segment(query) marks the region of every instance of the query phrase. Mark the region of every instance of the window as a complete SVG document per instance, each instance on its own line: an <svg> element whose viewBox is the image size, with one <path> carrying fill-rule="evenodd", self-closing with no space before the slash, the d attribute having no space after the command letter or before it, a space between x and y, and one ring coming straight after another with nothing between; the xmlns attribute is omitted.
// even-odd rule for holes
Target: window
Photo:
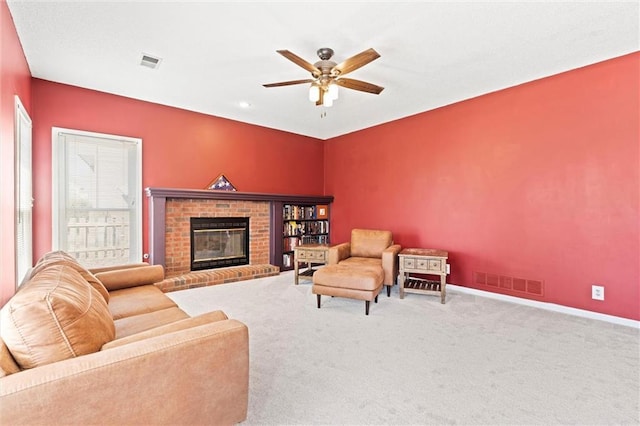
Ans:
<svg viewBox="0 0 640 426"><path fill-rule="evenodd" d="M63 250L76 258L86 267L108 266L140 261L142 257L142 206L141 139L101 134L58 128L53 128L53 150L52 154L53 164L53 239L52 246L54 250Z"/></svg>
<svg viewBox="0 0 640 426"><path fill-rule="evenodd" d="M15 134L16 156L16 238L16 284L20 284L27 272L32 266L32 211L33 207L32 188L32 122L18 96L15 96Z"/></svg>

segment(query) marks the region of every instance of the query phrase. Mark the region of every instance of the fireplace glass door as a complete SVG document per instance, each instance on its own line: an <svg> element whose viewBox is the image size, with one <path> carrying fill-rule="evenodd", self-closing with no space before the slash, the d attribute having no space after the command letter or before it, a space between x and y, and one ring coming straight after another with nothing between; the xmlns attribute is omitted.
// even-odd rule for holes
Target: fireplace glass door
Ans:
<svg viewBox="0 0 640 426"><path fill-rule="evenodd" d="M191 218L191 270L200 270L249 264L249 246L248 242L249 228L249 218Z"/></svg>

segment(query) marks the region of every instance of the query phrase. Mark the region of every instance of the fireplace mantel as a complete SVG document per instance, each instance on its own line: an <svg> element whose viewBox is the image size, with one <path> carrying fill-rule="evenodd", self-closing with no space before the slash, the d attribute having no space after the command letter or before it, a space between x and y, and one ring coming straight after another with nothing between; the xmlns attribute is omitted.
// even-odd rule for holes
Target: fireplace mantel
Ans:
<svg viewBox="0 0 640 426"><path fill-rule="evenodd" d="M149 187L145 189L146 195L149 199L149 263L165 265L166 204L168 199L220 200L255 201L270 203L272 212L276 209L281 209L283 203L306 203L329 204L334 201L332 196L278 194L230 191ZM274 238L281 238L280 229L270 231L271 247L274 247Z"/></svg>
<svg viewBox="0 0 640 426"><path fill-rule="evenodd" d="M286 203L303 203L307 202L312 203L320 201L328 203L333 201L333 196L303 195L281 194L260 193L232 191L208 190L185 189L169 188L153 188L149 187L145 189L147 197L151 199L171 198L192 199L238 200L251 201L278 201Z"/></svg>

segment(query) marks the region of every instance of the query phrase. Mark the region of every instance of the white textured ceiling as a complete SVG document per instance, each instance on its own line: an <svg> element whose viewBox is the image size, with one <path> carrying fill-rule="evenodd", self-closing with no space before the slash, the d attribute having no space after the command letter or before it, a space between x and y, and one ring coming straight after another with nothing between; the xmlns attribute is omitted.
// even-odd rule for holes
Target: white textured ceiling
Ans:
<svg viewBox="0 0 640 426"><path fill-rule="evenodd" d="M322 139L341 135L533 80L639 50L639 2L520 1L516 2L254 2L42 1L7 0L33 77L176 107ZM312 63L317 62L316 49L330 46L335 52L333 60L339 62L370 47L378 51L382 57L348 75L386 88L379 96L341 88L340 97L331 108L317 107L307 100L307 84L265 89L261 84L309 78L309 73L275 52L285 48ZM163 58L156 71L139 65L142 52ZM240 108L241 101L250 102L251 108Z"/></svg>

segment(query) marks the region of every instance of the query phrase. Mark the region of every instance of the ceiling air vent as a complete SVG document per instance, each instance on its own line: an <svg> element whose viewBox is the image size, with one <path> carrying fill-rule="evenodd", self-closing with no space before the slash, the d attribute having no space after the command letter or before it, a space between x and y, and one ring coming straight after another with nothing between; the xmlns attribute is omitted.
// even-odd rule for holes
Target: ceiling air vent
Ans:
<svg viewBox="0 0 640 426"><path fill-rule="evenodd" d="M153 69L159 68L158 67L161 61L161 59L147 54L142 54L140 65L143 66Z"/></svg>

